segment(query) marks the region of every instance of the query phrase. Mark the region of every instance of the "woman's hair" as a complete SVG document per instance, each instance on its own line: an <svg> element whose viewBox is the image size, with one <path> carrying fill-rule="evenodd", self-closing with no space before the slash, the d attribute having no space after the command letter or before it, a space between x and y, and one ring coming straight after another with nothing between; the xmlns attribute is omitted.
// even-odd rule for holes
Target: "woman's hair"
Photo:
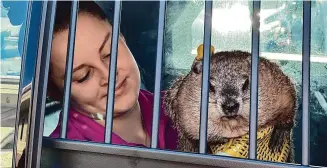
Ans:
<svg viewBox="0 0 327 168"><path fill-rule="evenodd" d="M55 34L61 31L69 28L70 21L71 15L71 8L72 2L70 1L58 1L57 4L54 29L54 34ZM78 10L78 14L82 14L81 13L85 14L89 14L96 18L100 19L101 20L105 20L109 21L108 18L104 12L96 2L92 1L79 1Z"/></svg>
<svg viewBox="0 0 327 168"><path fill-rule="evenodd" d="M72 2L70 1L57 1L56 9L56 13L53 34L54 36L61 31L69 29L69 27L71 16L71 10ZM112 13L111 9L106 10L106 14L102 9L96 2L92 1L79 1L78 10L78 14L87 14L92 16L100 20L107 21L111 24L108 14ZM62 97L62 96L58 87L52 81L50 76L49 75L48 82L48 95L51 100L61 101ZM49 73L50 74L51 73L51 69Z"/></svg>

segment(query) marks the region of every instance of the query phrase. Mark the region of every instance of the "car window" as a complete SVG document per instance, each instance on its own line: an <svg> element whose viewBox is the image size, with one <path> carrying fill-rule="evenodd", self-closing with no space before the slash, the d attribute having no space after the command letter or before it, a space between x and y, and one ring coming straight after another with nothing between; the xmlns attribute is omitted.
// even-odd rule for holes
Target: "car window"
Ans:
<svg viewBox="0 0 327 168"><path fill-rule="evenodd" d="M281 65L283 71L298 83L297 91L301 94L302 67L301 57L302 51L302 1L262 1L260 45L260 56L276 61ZM6 137L11 138L15 117L21 62L22 47L25 28L23 24L26 20L27 2L21 1L22 6L13 3L9 5L4 0L1 4L1 108L2 115L1 120L1 144L5 157L1 157L1 167L11 164L12 141L2 140ZM169 1L167 8L167 15L165 29L163 89L167 89L172 81L180 75L188 72L195 56L197 46L203 42L204 2L198 1ZM327 165L324 152L327 148L327 136L319 136L326 135L327 119L326 120L327 107L327 12L327 1L314 1L312 5L311 61L310 96L311 128L312 132L311 137L311 158L314 165ZM217 51L228 50L238 50L251 51L251 14L252 10L251 2L243 1L214 1L213 6L212 43ZM156 31L152 31L157 27L156 22L145 21L140 24L141 19L132 22L139 14L131 15L129 22L125 23L127 28L129 23L138 24L134 31L125 34L127 41L131 44L131 49L141 66L148 63L153 64L147 69L155 70ZM56 125L59 117L57 113L52 113L45 118L44 135L48 136ZM301 129L300 124L296 129L295 140L297 151L297 163L301 158L300 154L301 144ZM147 71L149 81L154 81L154 71ZM299 93L299 113L301 113L301 105L302 97ZM153 82L148 82L149 88L153 87ZM141 25L145 27L140 30L136 29ZM148 49L147 54L144 54L144 48ZM297 122L301 122L301 118L297 118ZM151 61L144 61L140 58L146 59ZM145 12L148 17L153 17ZM143 46L139 51L135 50ZM9 157L9 163L5 159Z"/></svg>
<svg viewBox="0 0 327 168"><path fill-rule="evenodd" d="M297 87L299 108L298 107L297 125L295 128L294 139L296 147L296 159L299 164L301 160L301 118L302 108L301 104L302 98L301 94L302 88L302 55L303 3L300 1L262 1L260 15L260 56L276 62L280 65L282 69L290 78L296 82ZM326 118L327 114L327 19L327 1L312 1L311 26L311 57L310 90L310 105L309 109L311 116L311 162L315 165L327 165L327 163L324 158L324 152L327 148ZM199 45L203 43L204 27L204 2L196 1L190 1L188 2L172 2L168 3L165 43L170 44L170 48L165 48L165 74L163 79L165 90L169 87L172 81L181 74L188 73L196 55L196 50ZM212 20L212 31L211 42L217 51L236 50L251 51L251 22L252 3L247 1L213 1ZM183 10L179 10L182 3L186 8Z"/></svg>
<svg viewBox="0 0 327 168"><path fill-rule="evenodd" d="M1 59L0 63L1 69L1 127L1 167L11 167L12 150L13 144L15 124L16 112L18 93L19 82L20 78L21 66L21 60L23 44L23 38L19 37L24 37L25 29L24 22L26 21L27 7L27 1L16 2L6 1L1 1ZM25 129L22 126L21 129Z"/></svg>

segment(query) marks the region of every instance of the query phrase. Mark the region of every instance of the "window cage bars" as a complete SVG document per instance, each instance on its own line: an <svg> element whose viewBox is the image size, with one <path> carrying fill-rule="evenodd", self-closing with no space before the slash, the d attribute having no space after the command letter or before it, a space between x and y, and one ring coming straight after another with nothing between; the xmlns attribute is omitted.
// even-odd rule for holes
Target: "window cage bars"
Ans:
<svg viewBox="0 0 327 168"><path fill-rule="evenodd" d="M309 142L310 138L310 132L309 128L310 122L309 103L310 85L310 49L311 27L311 1L303 1L303 36L302 45L303 43L302 52L302 86L302 113L303 111L302 118L302 165L309 165L310 151L310 146Z"/></svg>
<svg viewBox="0 0 327 168"><path fill-rule="evenodd" d="M78 2L79 1L76 0L72 1L71 12L71 17L69 27L68 44L67 48L66 65L65 77L64 86L64 94L65 92L63 99L63 117L61 123L60 138L66 138L67 129L68 115L69 106L71 90L72 72L73 66L75 39L76 27L78 8Z"/></svg>
<svg viewBox="0 0 327 168"><path fill-rule="evenodd" d="M42 144L42 139L46 94L51 46L55 15L56 13L56 1L44 1L41 19L41 29L39 38L38 55L37 60L32 103L31 118L29 125L29 141L28 141L26 166L30 168L40 167L41 150L42 146L75 150L111 153L110 148L122 155L134 155L126 153L133 152L146 153L150 158L156 155L160 155L172 160L178 158L179 161L187 159L191 162L197 158L215 160L221 165L228 164L226 165L240 164L252 166L275 167L282 167L286 165L282 163L273 163L263 162L256 160L256 141L257 119L258 89L258 72L259 50L260 34L259 30L260 24L260 1L253 1L253 14L251 68L251 84L250 125L249 160L243 160L234 158L204 155L206 153L208 106L208 83L210 72L210 61L209 56L210 52L211 40L212 10L212 1L205 1L204 30L204 50L201 99L200 120L199 154L188 154L179 152L165 151L156 149L158 145L158 123L160 111L160 96L164 37L166 6L167 1L159 1L159 12L157 52L154 99L151 145L151 149L143 149L132 147L124 147L111 144L111 138L113 117L115 84L119 34L119 30L122 4L120 0L115 0L111 47L110 70L108 81L108 94L106 111L105 138L105 144L86 142L79 142L66 140L67 123L71 86L72 70L74 54L75 37L78 6L78 0L73 0L71 8L71 16L69 30L69 42L67 46L66 71L65 75L63 113L63 119L61 123L60 139L43 138L44 142ZM302 83L303 106L302 149L302 165L287 165L290 167L305 167L309 166L309 116L309 97L310 75L310 45L311 23L311 1L303 1L303 42ZM12 164L15 165L15 158ZM26 56L26 49L24 53Z"/></svg>
<svg viewBox="0 0 327 168"><path fill-rule="evenodd" d="M47 92L48 77L52 39L56 10L56 1L44 1L42 7L41 23L41 27L39 36L37 56L35 72L34 88L33 89L32 96L31 113L29 125L28 143L25 151L26 161L26 167L31 168L40 167L40 163L42 142L43 135L44 117Z"/></svg>
<svg viewBox="0 0 327 168"><path fill-rule="evenodd" d="M27 51L27 49L29 30L31 20L32 10L32 2L29 2L28 5L27 10L28 12L26 18L26 27L25 32L26 36L24 37L24 41L22 60L21 59L22 64L21 65L21 69L24 70L25 68L25 63ZM18 135L20 112L19 114L20 108L20 103L22 99L22 94L23 88L22 87L23 80L19 80L19 89L17 101L17 110L18 112L16 114L15 125L14 144L16 144L17 144L18 140ZM17 146L15 145L13 147L13 152L12 167L16 167L16 162L17 150ZM24 79L24 71L22 71L20 75L20 79Z"/></svg>
<svg viewBox="0 0 327 168"><path fill-rule="evenodd" d="M164 1L160 1L159 4L159 9L158 30L157 51L156 65L155 80L154 102L153 111L152 127L151 140L151 148L157 148L158 144L158 135L160 110L161 102L160 100L161 96L161 89L162 69L163 55L164 35L166 6L166 2Z"/></svg>
<svg viewBox="0 0 327 168"><path fill-rule="evenodd" d="M204 40L203 59L202 70L203 68L202 75L201 97L200 122L200 127L199 148L199 153L204 154L206 153L207 149L207 129L208 109L209 87L210 66L211 41L212 18L212 6L213 2L211 1L205 1L205 5L204 26Z"/></svg>
<svg viewBox="0 0 327 168"><path fill-rule="evenodd" d="M256 159L257 147L257 115L258 107L257 109L258 103L258 76L259 52L260 30L259 32L260 24L260 1L253 1L253 7L252 18L253 22L252 29L252 42L251 63L251 76L250 97L250 110L249 141L249 159Z"/></svg>
<svg viewBox="0 0 327 168"><path fill-rule="evenodd" d="M114 12L114 16L112 28L111 50L110 65L110 69L108 81L108 92L107 101L106 114L106 118L105 129L106 127L105 134L105 143L111 143L112 135L111 137L112 128L114 104L115 88L116 71L117 59L118 48L119 32L120 21L121 11L121 1L115 1Z"/></svg>

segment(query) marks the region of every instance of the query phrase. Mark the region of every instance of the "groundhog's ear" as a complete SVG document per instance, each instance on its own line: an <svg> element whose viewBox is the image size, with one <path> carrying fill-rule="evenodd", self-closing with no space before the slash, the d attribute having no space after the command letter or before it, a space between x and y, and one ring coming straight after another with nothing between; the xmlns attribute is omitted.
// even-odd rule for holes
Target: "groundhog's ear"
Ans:
<svg viewBox="0 0 327 168"><path fill-rule="evenodd" d="M197 74L203 73L202 72L202 61L197 61L195 60L192 66L192 71Z"/></svg>

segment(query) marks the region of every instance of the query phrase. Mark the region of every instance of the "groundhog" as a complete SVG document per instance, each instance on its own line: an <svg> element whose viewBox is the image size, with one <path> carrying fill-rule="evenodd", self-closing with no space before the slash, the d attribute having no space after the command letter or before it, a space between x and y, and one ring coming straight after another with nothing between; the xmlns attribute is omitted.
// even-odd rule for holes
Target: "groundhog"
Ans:
<svg viewBox="0 0 327 168"><path fill-rule="evenodd" d="M212 153L209 148L210 144L221 144L226 143L229 139L243 136L249 133L250 101L251 53L240 51L225 51L213 54L210 58L210 71L209 90L207 131L208 153ZM288 76L284 74L277 64L266 59L259 57L258 86L258 130L267 126L272 126L271 134L267 145L271 151L281 152L285 138L289 144L290 149L286 157L288 162L293 162L293 144L291 139L292 133L292 129L295 123L296 99L296 95L295 86ZM179 134L178 150L198 153L199 141L200 112L201 98L202 68L202 61L195 60L189 73L177 79L166 92L164 101L167 115L172 119L173 123Z"/></svg>

